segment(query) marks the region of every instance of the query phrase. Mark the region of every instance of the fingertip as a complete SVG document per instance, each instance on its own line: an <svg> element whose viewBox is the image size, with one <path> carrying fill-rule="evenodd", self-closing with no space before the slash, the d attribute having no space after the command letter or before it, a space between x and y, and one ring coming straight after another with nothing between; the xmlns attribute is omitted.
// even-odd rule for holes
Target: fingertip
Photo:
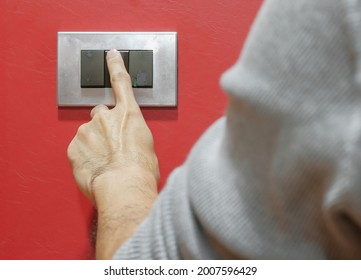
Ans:
<svg viewBox="0 0 361 280"><path fill-rule="evenodd" d="M117 56L121 54L120 53L119 51L115 49L111 49L111 50L107 52L107 57L106 55L107 60L117 57Z"/></svg>

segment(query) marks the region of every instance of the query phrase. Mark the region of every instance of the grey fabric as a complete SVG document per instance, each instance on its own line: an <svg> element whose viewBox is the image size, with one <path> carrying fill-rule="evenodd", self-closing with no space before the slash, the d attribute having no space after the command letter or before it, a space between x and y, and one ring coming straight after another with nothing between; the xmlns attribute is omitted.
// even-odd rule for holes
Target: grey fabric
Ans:
<svg viewBox="0 0 361 280"><path fill-rule="evenodd" d="M212 259L216 258L293 259L361 258L361 100L360 87L361 79L360 64L361 42L361 0L271 0L264 3L252 28L240 58L235 65L221 77L222 88L229 94L229 106L225 116L208 129L192 150L186 162L172 173L165 187L150 214L134 235L115 255L114 259Z"/></svg>

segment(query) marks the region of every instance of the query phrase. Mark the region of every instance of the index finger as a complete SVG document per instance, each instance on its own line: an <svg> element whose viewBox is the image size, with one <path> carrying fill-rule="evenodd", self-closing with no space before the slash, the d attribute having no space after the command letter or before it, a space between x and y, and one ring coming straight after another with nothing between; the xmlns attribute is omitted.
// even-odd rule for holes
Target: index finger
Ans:
<svg viewBox="0 0 361 280"><path fill-rule="evenodd" d="M115 49L111 49L107 54L106 59L109 72L110 80L112 85L113 93L115 98L116 106L121 104L130 105L136 104L132 87L131 83L131 79L126 69L120 52Z"/></svg>

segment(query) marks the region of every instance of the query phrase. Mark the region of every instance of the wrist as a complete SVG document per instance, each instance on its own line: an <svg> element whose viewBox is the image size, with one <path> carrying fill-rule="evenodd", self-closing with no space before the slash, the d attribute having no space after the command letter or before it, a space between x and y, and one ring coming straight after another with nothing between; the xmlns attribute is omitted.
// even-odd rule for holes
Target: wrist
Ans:
<svg viewBox="0 0 361 280"><path fill-rule="evenodd" d="M157 187L158 177L148 170L146 169L135 167L131 167L127 168L116 168L105 172L95 178L91 186L95 204L98 209L104 209L118 207L123 207L126 205L142 203L144 205L151 204L158 194Z"/></svg>
<svg viewBox="0 0 361 280"><path fill-rule="evenodd" d="M98 212L97 245L96 253L98 259L107 259L111 258L119 247L129 238L133 235L136 229L149 213L152 205L157 196L157 182L156 177L150 172L142 169L130 168L123 168L105 172L98 176L93 183L93 194Z"/></svg>

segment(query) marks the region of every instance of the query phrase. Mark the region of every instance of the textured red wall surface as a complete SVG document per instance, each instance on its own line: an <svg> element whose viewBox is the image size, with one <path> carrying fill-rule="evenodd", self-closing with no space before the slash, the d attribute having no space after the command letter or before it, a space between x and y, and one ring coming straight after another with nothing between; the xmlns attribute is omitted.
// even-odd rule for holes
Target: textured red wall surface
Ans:
<svg viewBox="0 0 361 280"><path fill-rule="evenodd" d="M178 107L174 109L142 109L154 136L162 177L159 188L163 186L169 173L184 161L192 145L207 127L224 112L227 100L219 86L219 77L237 58L253 20L262 0L225 0L182 1L176 0L133 1L37 0L0 0L0 75L1 79L0 134L0 259L86 259L93 258L94 211L75 185L67 159L66 150L79 125L89 120L89 108L59 109L56 104L57 31L178 31Z"/></svg>

